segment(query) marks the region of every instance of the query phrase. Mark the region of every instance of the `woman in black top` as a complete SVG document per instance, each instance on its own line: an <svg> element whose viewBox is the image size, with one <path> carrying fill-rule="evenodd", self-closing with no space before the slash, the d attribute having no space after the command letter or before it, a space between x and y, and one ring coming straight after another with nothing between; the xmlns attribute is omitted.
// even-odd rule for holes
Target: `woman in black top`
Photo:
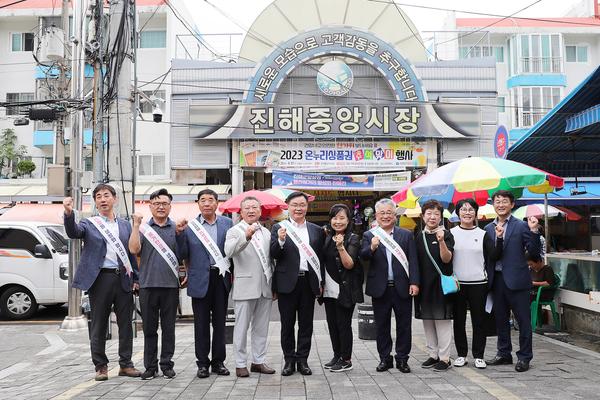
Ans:
<svg viewBox="0 0 600 400"><path fill-rule="evenodd" d="M358 256L360 245L359 237L352 232L351 215L349 208L343 204L336 204L331 209L329 215L329 225L325 228L326 234L323 251L326 275L324 299L327 321L334 354L332 360L323 366L335 373L352 369L351 357L353 340L351 323L355 304L364 301L362 288L363 278L363 271Z"/></svg>
<svg viewBox="0 0 600 400"><path fill-rule="evenodd" d="M442 291L440 274L429 256L426 247L444 276L453 274L452 261L454 242L453 235L440 224L442 220L443 206L437 200L429 200L421 207L425 226L422 233L417 234L416 243L420 275L420 287L419 294L415 299L415 318L423 320L425 334L429 357L422 365L423 369L432 367L437 371L446 371L450 366L450 347L452 340L453 295L444 295Z"/></svg>

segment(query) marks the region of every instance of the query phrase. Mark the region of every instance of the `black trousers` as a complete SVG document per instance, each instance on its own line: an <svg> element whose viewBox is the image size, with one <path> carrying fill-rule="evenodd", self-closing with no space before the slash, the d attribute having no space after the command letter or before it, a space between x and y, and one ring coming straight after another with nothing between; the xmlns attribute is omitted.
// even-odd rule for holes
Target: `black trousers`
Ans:
<svg viewBox="0 0 600 400"><path fill-rule="evenodd" d="M225 327L228 299L228 294L222 277L217 269L211 269L210 273L208 289L204 298L192 298L192 305L194 316L194 327L195 351L198 368L225 362L224 361L226 356L225 337ZM212 340L212 362L208 357L211 347L211 341L210 330L211 322L213 331Z"/></svg>
<svg viewBox="0 0 600 400"><path fill-rule="evenodd" d="M309 284L308 276L303 276L298 278L295 288L291 293L278 295L278 306L280 314L281 324L281 344L284 355L285 362L306 361L310 353L313 328L313 321L315 296L312 291ZM295 329L296 317L298 321L298 338L296 344L295 335Z"/></svg>
<svg viewBox="0 0 600 400"><path fill-rule="evenodd" d="M158 347L158 327L160 318L161 334L162 337L161 344L160 367L162 371L173 368L174 364L172 360L175 348L175 327L177 308L179 300L179 288L142 288L140 291L140 302L144 336L144 367L148 370L158 370L159 363L157 359Z"/></svg>
<svg viewBox="0 0 600 400"><path fill-rule="evenodd" d="M389 360L392 347L392 340L390 331L391 327L391 312L394 311L396 326L396 343L395 348L397 361L403 361L408 360L412 344L411 340L412 304L413 298L402 299L399 295L395 287L387 287L385 292L382 297L372 299L373 308L377 334L376 340L377 344L377 349L381 360Z"/></svg>
<svg viewBox="0 0 600 400"><path fill-rule="evenodd" d="M494 308L496 319L496 326L498 335L497 346L497 355L503 357L511 358L512 345L509 321L511 309L519 325L519 349L516 353L519 360L525 361L529 361L533 358L532 335L531 319L529 298L530 294L530 289L518 290L512 290L507 287L505 283L501 272L496 272L493 284Z"/></svg>
<svg viewBox="0 0 600 400"><path fill-rule="evenodd" d="M462 284L459 291L456 295L455 302L453 328L456 349L459 357L466 357L468 353L468 347L466 331L466 322L467 308L470 309L472 328L473 332L472 345L472 351L473 357L483 359L486 343L485 320L485 306L488 289L488 283L480 284Z"/></svg>
<svg viewBox="0 0 600 400"><path fill-rule="evenodd" d="M97 370L101 367L106 366L109 362L105 352L106 342L106 336L111 308L113 308L116 315L119 334L119 364L122 368L133 367L131 359L132 353L133 331L132 327L133 297L131 292L125 292L122 288L119 275L112 271L100 272L92 286L88 291L91 311L90 343L92 360Z"/></svg>
<svg viewBox="0 0 600 400"><path fill-rule="evenodd" d="M351 327L353 313L354 309L354 305L349 308L341 306L337 300L332 298L324 298L324 302L329 333L335 358L341 358L345 360L351 360L353 342L352 325Z"/></svg>

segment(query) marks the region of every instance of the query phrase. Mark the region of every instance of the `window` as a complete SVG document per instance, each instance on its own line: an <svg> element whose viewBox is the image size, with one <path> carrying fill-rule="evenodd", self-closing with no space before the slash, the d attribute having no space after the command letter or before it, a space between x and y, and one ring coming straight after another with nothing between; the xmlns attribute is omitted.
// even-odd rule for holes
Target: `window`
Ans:
<svg viewBox="0 0 600 400"><path fill-rule="evenodd" d="M459 58L462 59L475 58L490 57L492 56L496 58L496 62L504 62L504 48L501 46L459 46Z"/></svg>
<svg viewBox="0 0 600 400"><path fill-rule="evenodd" d="M41 243L30 233L20 229L8 228L0 228L0 248L5 249L13 249L28 250L33 256L34 252L35 246Z"/></svg>
<svg viewBox="0 0 600 400"><path fill-rule="evenodd" d="M34 33L11 33L11 49L13 52L34 51Z"/></svg>
<svg viewBox="0 0 600 400"><path fill-rule="evenodd" d="M140 109L142 113L152 113L153 106L152 103L140 96ZM146 96L150 98L153 94L156 97L166 100L165 96L166 96L165 92L164 90L160 90L156 91L156 93L152 90L148 90L150 91L143 91L143 92Z"/></svg>
<svg viewBox="0 0 600 400"><path fill-rule="evenodd" d="M13 103L30 101L34 101L34 93L6 93L6 103ZM15 106L11 107L6 107L6 115L20 115L29 108L26 106Z"/></svg>
<svg viewBox="0 0 600 400"><path fill-rule="evenodd" d="M165 175L166 171L165 164L165 154L148 154L146 155L139 155L138 158L137 171L138 169L138 176L156 176Z"/></svg>
<svg viewBox="0 0 600 400"><path fill-rule="evenodd" d="M166 48L166 31L142 31L139 35L140 42L139 44L139 48Z"/></svg>
<svg viewBox="0 0 600 400"><path fill-rule="evenodd" d="M524 73L560 73L562 69L561 54L561 37L557 34L534 34L530 35L518 35L518 40L511 40L511 46L518 45L518 52L520 59L518 63L518 67L511 71L513 74Z"/></svg>
<svg viewBox="0 0 600 400"><path fill-rule="evenodd" d="M588 62L588 50L587 46L575 46L570 45L565 47L565 56L567 62Z"/></svg>
<svg viewBox="0 0 600 400"><path fill-rule="evenodd" d="M505 97L501 96L499 97L497 97L497 107L498 113L503 113L506 111L505 108Z"/></svg>
<svg viewBox="0 0 600 400"><path fill-rule="evenodd" d="M39 226L40 230L50 242L52 246L57 252L66 254L68 249L68 241L66 237L65 231L63 226L57 225L52 225L50 226Z"/></svg>
<svg viewBox="0 0 600 400"><path fill-rule="evenodd" d="M529 127L534 125L542 119L545 114L546 114L560 102L561 90L559 87L521 87L513 90L515 113L515 127Z"/></svg>

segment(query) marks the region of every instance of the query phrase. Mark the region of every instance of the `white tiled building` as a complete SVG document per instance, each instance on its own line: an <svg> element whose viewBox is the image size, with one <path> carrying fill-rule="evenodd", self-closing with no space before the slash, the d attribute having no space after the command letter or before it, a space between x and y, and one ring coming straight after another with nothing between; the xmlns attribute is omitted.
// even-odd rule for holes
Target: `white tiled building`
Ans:
<svg viewBox="0 0 600 400"><path fill-rule="evenodd" d="M0 101L22 101L40 98L39 88L44 86L45 75L39 69L33 57L38 45L38 40L45 27L53 25L61 26L61 1L49 0L29 0L0 8L0 52L3 56L0 62ZM162 0L137 0L138 26L141 30L138 53L138 77L140 89L150 95L156 90L162 79L146 84L168 71L177 50L177 35L186 31ZM138 180L143 181L169 180L169 124L153 124L150 104L142 102L140 107L145 121L138 120L137 148L138 162ZM47 165L53 163L54 143L54 128L52 124L31 121L28 126L13 126L14 119L18 116L19 110L0 108L0 129L13 128L18 136L18 145L25 145L36 166L33 177L45 178ZM163 106L164 115L168 116L170 112L171 79L169 73L155 95L166 100ZM91 122L86 122L84 133L84 158L86 169L92 170L91 148ZM183 15L187 15L183 1L171 0L171 4ZM86 76L91 77L91 68L86 72ZM188 14L187 20L192 21Z"/></svg>

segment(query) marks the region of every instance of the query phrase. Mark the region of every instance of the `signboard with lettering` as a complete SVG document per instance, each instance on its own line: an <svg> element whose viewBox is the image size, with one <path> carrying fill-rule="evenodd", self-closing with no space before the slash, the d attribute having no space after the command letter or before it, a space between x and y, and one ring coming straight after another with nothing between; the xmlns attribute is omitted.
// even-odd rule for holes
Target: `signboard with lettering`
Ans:
<svg viewBox="0 0 600 400"><path fill-rule="evenodd" d="M283 81L291 71L299 65L319 56L326 54L346 55L365 61L381 72L387 80L396 96L396 101L424 101L426 98L420 82L411 65L394 47L370 33L349 27L331 26L305 32L298 35L278 46L265 58L257 68L252 79L244 101L246 103L274 103L274 98L277 90ZM337 77L327 76L331 79L337 80Z"/></svg>
<svg viewBox="0 0 600 400"><path fill-rule="evenodd" d="M302 171L342 171L346 172L361 171L374 171L397 170L409 168L419 168L427 166L427 146L423 143L404 141L342 141L321 140L317 141L241 141L240 146L240 166L272 169Z"/></svg>
<svg viewBox="0 0 600 400"><path fill-rule="evenodd" d="M504 126L500 125L497 130L494 141L494 153L497 158L506 158L508 152L509 138L507 130Z"/></svg>
<svg viewBox="0 0 600 400"><path fill-rule="evenodd" d="M351 175L330 175L274 170L272 177L272 186L297 189L343 190L374 191L397 191L410 183L410 171L379 174Z"/></svg>

